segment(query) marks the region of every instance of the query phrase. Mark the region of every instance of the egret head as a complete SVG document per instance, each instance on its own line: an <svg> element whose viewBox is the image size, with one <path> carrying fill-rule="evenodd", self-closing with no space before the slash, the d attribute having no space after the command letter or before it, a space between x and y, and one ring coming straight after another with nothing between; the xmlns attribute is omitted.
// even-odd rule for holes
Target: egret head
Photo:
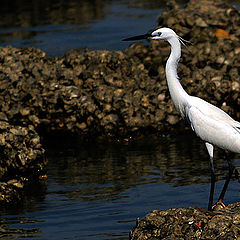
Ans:
<svg viewBox="0 0 240 240"><path fill-rule="evenodd" d="M141 35L128 38L122 40L124 41L128 41L137 40L146 39L161 40L165 40L167 41L173 37L178 38L179 38L175 32L172 29L164 27L163 28L159 28L154 30L150 30L148 33Z"/></svg>
<svg viewBox="0 0 240 240"><path fill-rule="evenodd" d="M149 38L149 39L160 40L166 40L166 41L173 37L178 38L177 34L171 29L169 28L163 27L165 28L159 28L152 32L150 37Z"/></svg>

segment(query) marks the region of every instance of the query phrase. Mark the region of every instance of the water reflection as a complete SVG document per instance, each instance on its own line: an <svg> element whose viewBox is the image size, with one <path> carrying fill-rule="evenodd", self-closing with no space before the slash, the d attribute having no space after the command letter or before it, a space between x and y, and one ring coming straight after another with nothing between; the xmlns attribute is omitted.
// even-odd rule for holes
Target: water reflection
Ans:
<svg viewBox="0 0 240 240"><path fill-rule="evenodd" d="M81 142L73 151L70 156L65 155L69 153L63 152L58 154L49 152L49 158L54 159L49 165L53 175L58 176L56 180L60 186L69 185L76 186L76 189L66 193L69 197L80 198L85 201L92 201L104 199L111 200L118 198L120 193L138 185L154 183L169 183L175 186L184 186L188 185L208 183L210 178L209 160L205 145L197 138L190 133L186 135L176 137L165 137L158 139L144 139L137 143L133 142L128 144L112 143L113 144L91 143L85 144ZM218 178L223 179L226 173L226 162L221 155L222 151L216 151L216 166Z"/></svg>
<svg viewBox="0 0 240 240"><path fill-rule="evenodd" d="M1 14L0 28L13 28L20 27L24 28L36 26L47 25L76 24L84 24L94 20L103 18L106 13L105 10L105 5L111 1L107 0L96 0L92 1L88 0L83 0L79 1L73 0L68 1L64 0L57 0L47 1L37 0L33 1L25 0L20 0L16 1L1 1L0 16Z"/></svg>
<svg viewBox="0 0 240 240"><path fill-rule="evenodd" d="M32 226L31 225L35 226L33 225L35 224L43 222L37 219L34 219L26 217L20 217L18 218L14 217L10 217L8 218L0 218L0 238L9 239L17 239L14 237L18 236L18 240L20 238L31 238L35 237L35 238L40 236L41 230L38 228L29 228L31 229L23 228L24 225ZM11 226L13 227L8 227Z"/></svg>
<svg viewBox="0 0 240 240"><path fill-rule="evenodd" d="M91 1L87 0L79 1L74 0L68 1L60 0L62 1L42 1L38 0L34 1L22 0L19 1L2 1L0 11L0 43L4 45L2 46L11 44L16 47L25 46L34 46L42 48L43 51L52 47L51 41L55 41L55 46L57 38L62 39L61 42L66 38L70 41L67 35L71 32L71 38L74 39L74 34L77 31L82 31L87 27L82 25L104 18L106 11L105 5L110 1L99 0Z"/></svg>
<svg viewBox="0 0 240 240"><path fill-rule="evenodd" d="M161 12L163 8L166 8L170 1L146 0L135 0L131 1L121 0L67 0L37 0L33 1L27 0L12 0L14 1L1 0L0 17L0 42L1 46L11 45L14 47L37 47L44 51L51 56L58 56L63 55L68 51L75 49L83 49L87 47L91 49L112 50L124 50L128 45L128 43L120 43L120 40L126 36L131 36L134 28L134 34L142 34L142 32L157 26L157 17ZM184 7L189 0L176 0L180 7ZM229 3L239 6L239 0L233 1Z"/></svg>
<svg viewBox="0 0 240 240"><path fill-rule="evenodd" d="M63 239L86 239L90 240L109 239L128 239L128 232L135 224L135 218L144 216L148 212L154 209L166 209L174 207L186 207L192 205L207 207L210 173L208 156L203 143L190 132L183 136L155 137L149 137L138 141L107 143L109 142L92 142L84 141L72 136L50 136L45 139L45 143L49 162L48 169L48 183L47 190L38 191L39 187L36 187L36 193L26 197L25 203L16 209L0 209L0 226L5 238L20 238ZM233 202L239 200L239 183L232 181L226 196L226 202ZM224 170L226 163L218 150L217 155L216 168L220 179L226 174ZM222 181L216 187L216 192L220 192ZM239 159L236 155L235 164L238 164Z"/></svg>
<svg viewBox="0 0 240 240"><path fill-rule="evenodd" d="M44 1L40 0L32 1L26 0L10 1L1 1L0 16L0 45L5 46L10 44L15 47L30 47L34 46L41 49L51 55L62 55L72 49L89 47L91 49L123 50L128 45L119 43L123 36L131 34L133 28L140 31L145 27L146 30L151 27L156 26L156 19L162 8L166 6L166 1L161 1L153 0L149 1L141 0L130 1L120 0L96 0L92 1L88 0L77 1L77 0ZM136 17L139 25L136 25Z"/></svg>

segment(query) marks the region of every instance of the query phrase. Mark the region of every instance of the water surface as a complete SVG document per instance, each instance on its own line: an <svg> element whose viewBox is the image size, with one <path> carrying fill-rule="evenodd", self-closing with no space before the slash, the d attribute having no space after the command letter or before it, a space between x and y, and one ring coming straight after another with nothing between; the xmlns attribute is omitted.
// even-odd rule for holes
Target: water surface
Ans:
<svg viewBox="0 0 240 240"><path fill-rule="evenodd" d="M152 1L136 0L133 1L119 0L112 1L108 0L98 0L94 1L88 0L77 1L77 0L46 1L39 0L31 1L27 0L9 1L5 0L1 2L0 15L0 45L5 46L10 45L16 47L36 47L41 49L51 56L60 56L73 49L83 49L87 47L92 50L94 49L109 50L123 50L130 44L120 41L124 38L133 34L141 34L146 31L157 26L157 17L166 6L166 1L150 0ZM183 6L187 0L178 2Z"/></svg>
<svg viewBox="0 0 240 240"><path fill-rule="evenodd" d="M74 49L79 49L83 50L87 47L91 50L123 50L128 47L129 43L120 41L122 39L133 35L142 34L157 26L157 18L161 13L163 9L167 9L168 0L134 0L130 1L122 0L53 0L36 0L32 1L28 0L20 0L16 1L2 0L0 11L0 46L5 46L10 45L14 47L38 47L50 56L62 56L67 52ZM189 0L176 0L180 7L184 7ZM226 1L239 8L240 4L239 0Z"/></svg>
<svg viewBox="0 0 240 240"><path fill-rule="evenodd" d="M117 142L113 143L87 142L80 141L76 138L50 138L44 140L48 161L48 181L46 185L36 186L26 197L24 203L16 208L0 209L0 237L7 239L83 239L91 240L104 239L128 239L129 230L134 226L137 217L142 217L153 209L168 209L174 207L200 206L207 207L210 176L208 156L204 144L190 132L181 136L161 137L155 139L151 137L136 141L123 143ZM132 35L140 34L157 25L157 17L166 6L165 2L154 0L149 1L139 0L129 2L124 0L108 1L72 0L68 1L60 0L45 1L41 0L32 1L28 0L9 1L3 0L1 4L0 13L0 46L11 45L15 47L30 47L34 46L41 49L51 56L60 56L73 49L82 49L87 46L91 49L124 50L129 44L119 40ZM217 151L216 156L216 167L219 180L216 189L218 194L221 190L227 165L222 156L222 151ZM226 197L226 203L231 203L239 200L239 183L233 179L230 184ZM239 156L235 155L234 165L239 165ZM181 1L182 7L187 1Z"/></svg>
<svg viewBox="0 0 240 240"><path fill-rule="evenodd" d="M207 207L210 176L208 156L203 143L189 132L183 136L151 138L146 138L136 142L125 143L115 142L117 143L82 142L77 139L57 138L53 141L48 139L46 145L46 153L49 160L48 171L48 183L42 190L28 196L23 206L17 209L5 210L0 210L2 227L12 233L4 239L27 239L31 238L38 239L87 239L91 240L104 239L128 239L129 230L134 226L137 217L142 217L153 209L168 209L174 207L181 207L194 206ZM223 178L226 173L226 162L221 157L221 151L216 152L216 167L219 180L216 189L218 195L223 184ZM239 184L234 178L230 183L226 198L226 203L231 203L239 200ZM234 164L239 165L239 157L235 156Z"/></svg>

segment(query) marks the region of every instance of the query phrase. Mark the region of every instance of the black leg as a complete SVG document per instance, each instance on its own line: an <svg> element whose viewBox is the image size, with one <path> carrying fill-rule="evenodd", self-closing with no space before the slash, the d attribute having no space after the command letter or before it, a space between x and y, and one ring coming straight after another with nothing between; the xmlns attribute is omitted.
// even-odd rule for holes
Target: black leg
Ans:
<svg viewBox="0 0 240 240"><path fill-rule="evenodd" d="M211 175L211 185L209 197L208 210L212 210L213 202L214 191L216 179L215 171L214 167L213 158L213 153L214 149L213 145L207 142L205 142L206 147L208 151L210 159Z"/></svg>
<svg viewBox="0 0 240 240"><path fill-rule="evenodd" d="M222 201L226 192L227 189L232 175L234 171L234 166L233 166L231 161L228 157L227 159L228 164L229 168L229 171L226 177L226 178L223 188L219 197L218 201Z"/></svg>
<svg viewBox="0 0 240 240"><path fill-rule="evenodd" d="M213 159L214 158L210 157L211 171L211 184L210 193L209 197L208 210L212 210L213 202L213 198L215 186L216 178L215 171L213 163Z"/></svg>

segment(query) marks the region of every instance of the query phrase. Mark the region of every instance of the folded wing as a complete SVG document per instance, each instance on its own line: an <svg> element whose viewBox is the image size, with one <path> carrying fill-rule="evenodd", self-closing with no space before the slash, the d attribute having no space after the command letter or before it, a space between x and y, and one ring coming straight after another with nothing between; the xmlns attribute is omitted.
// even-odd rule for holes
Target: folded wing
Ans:
<svg viewBox="0 0 240 240"><path fill-rule="evenodd" d="M232 151L240 153L240 123L231 118L228 114L211 104L201 99L195 97L191 97L191 100L189 106L186 106L186 117L192 128L199 137L206 142L210 143L223 149Z"/></svg>

